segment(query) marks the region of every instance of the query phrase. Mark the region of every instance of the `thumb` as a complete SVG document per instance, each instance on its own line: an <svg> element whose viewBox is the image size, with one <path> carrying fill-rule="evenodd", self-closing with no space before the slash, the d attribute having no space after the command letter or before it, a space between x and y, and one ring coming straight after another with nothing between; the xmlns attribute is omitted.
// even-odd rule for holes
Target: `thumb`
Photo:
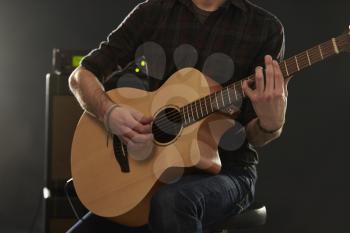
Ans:
<svg viewBox="0 0 350 233"><path fill-rule="evenodd" d="M284 88L286 96L288 96L288 85L290 81L293 77L294 76L290 76L290 77L285 78L284 83Z"/></svg>
<svg viewBox="0 0 350 233"><path fill-rule="evenodd" d="M153 121L153 117L151 116L144 116L140 119L140 123L145 124L149 124Z"/></svg>
<svg viewBox="0 0 350 233"><path fill-rule="evenodd" d="M134 118L134 119L142 124L148 124L152 122L153 121L153 117L148 117L139 112L135 110L133 110L132 109L131 114Z"/></svg>

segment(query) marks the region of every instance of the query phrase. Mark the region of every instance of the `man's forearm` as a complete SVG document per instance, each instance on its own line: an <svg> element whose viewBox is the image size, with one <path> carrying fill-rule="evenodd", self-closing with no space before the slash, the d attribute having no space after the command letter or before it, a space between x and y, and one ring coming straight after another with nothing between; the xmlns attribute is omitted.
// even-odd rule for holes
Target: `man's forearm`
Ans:
<svg viewBox="0 0 350 233"><path fill-rule="evenodd" d="M106 111L113 103L109 97L106 94L102 85L99 81L94 74L82 67L78 67L71 75L69 79L69 85L71 90L78 101L83 108L92 115L102 121Z"/></svg>
<svg viewBox="0 0 350 233"><path fill-rule="evenodd" d="M277 132L270 133L264 132L261 128L258 123L258 118L256 118L251 121L250 121L246 127L246 133L248 141L248 142L254 146L261 147L276 139L281 135L283 128L283 127L276 131Z"/></svg>

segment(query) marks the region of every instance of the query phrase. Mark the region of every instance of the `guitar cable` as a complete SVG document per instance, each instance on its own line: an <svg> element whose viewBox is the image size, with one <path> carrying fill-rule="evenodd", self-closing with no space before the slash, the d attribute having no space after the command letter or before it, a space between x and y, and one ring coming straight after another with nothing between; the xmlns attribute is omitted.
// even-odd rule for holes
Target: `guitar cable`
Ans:
<svg viewBox="0 0 350 233"><path fill-rule="evenodd" d="M33 233L35 226L36 223L39 215L39 211L41 207L43 202L42 198L42 194L40 192L39 197L39 198L37 206L35 210L33 218L30 225L29 232L29 233Z"/></svg>
<svg viewBox="0 0 350 233"><path fill-rule="evenodd" d="M71 194L70 196L69 192L68 188L69 189L68 185L72 182L73 182L73 178L70 179L65 183L64 187L64 191L67 199L75 216L77 220L81 220L82 222L82 217L79 216L78 212L75 207L71 198Z"/></svg>

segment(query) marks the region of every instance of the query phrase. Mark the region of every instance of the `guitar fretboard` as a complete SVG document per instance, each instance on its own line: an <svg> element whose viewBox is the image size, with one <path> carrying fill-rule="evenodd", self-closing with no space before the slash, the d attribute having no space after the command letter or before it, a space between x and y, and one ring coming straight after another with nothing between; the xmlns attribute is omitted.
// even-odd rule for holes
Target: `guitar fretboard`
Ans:
<svg viewBox="0 0 350 233"><path fill-rule="evenodd" d="M246 97L242 89L243 81L246 80L250 80L254 81L255 75L253 75L227 86L218 91L199 99L184 106L180 110L182 115L184 127L192 124L219 110L223 109L231 105L239 106L242 100ZM284 77L289 77L294 74L338 53L342 52L343 48L348 45L349 34L344 34L325 42L285 60L280 63L279 64Z"/></svg>

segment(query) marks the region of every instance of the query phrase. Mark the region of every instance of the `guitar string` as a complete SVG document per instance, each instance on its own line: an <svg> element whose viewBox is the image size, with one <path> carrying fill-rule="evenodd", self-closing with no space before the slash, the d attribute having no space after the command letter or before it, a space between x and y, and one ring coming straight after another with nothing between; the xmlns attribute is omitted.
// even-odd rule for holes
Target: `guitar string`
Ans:
<svg viewBox="0 0 350 233"><path fill-rule="evenodd" d="M329 44L333 41L326 41L318 46L323 46L322 50L324 57L320 57L320 51L316 46L310 49L300 53L292 57L287 59L280 63L280 65L289 60L294 60L296 56L299 64L297 66L295 62L295 68L291 67L288 67L293 69L288 70L290 74L292 74L300 70L310 67L310 65L302 66L298 68L302 63L307 64L309 58L307 56L306 51L310 51L309 55L310 59L317 55L318 59L312 59L312 65L323 60L324 60L335 53L333 44ZM232 87L236 88L240 88L241 92L241 80L223 88L219 91L213 93L198 100L192 102L182 107L180 108L186 111L180 111L180 114L185 115L185 114L189 115L190 111L194 121L201 119L206 115L201 113L201 117L195 118L192 110L189 111L185 109L187 105L187 109L190 107L195 107L196 109L197 116L199 116L198 111L198 107L203 111L202 105L207 104L207 99L213 97L212 95L216 93L221 92L222 98L226 100L230 103L229 97L224 97L223 91L229 92ZM164 117L159 119L157 126L161 128L165 128L170 121L177 120L181 120L182 116L178 117L178 112ZM343 41L338 39L337 46L341 47L349 43L345 40ZM240 93L238 93L239 97L236 101L240 101L242 96ZM224 106L218 109L216 107L214 112L226 107ZM242 80L248 80L252 77L247 78ZM282 68L280 69L284 70L286 74L286 71ZM163 122L163 125L159 124ZM191 120L189 118L189 123ZM225 104L225 101L222 102ZM208 115L208 111L206 114Z"/></svg>

